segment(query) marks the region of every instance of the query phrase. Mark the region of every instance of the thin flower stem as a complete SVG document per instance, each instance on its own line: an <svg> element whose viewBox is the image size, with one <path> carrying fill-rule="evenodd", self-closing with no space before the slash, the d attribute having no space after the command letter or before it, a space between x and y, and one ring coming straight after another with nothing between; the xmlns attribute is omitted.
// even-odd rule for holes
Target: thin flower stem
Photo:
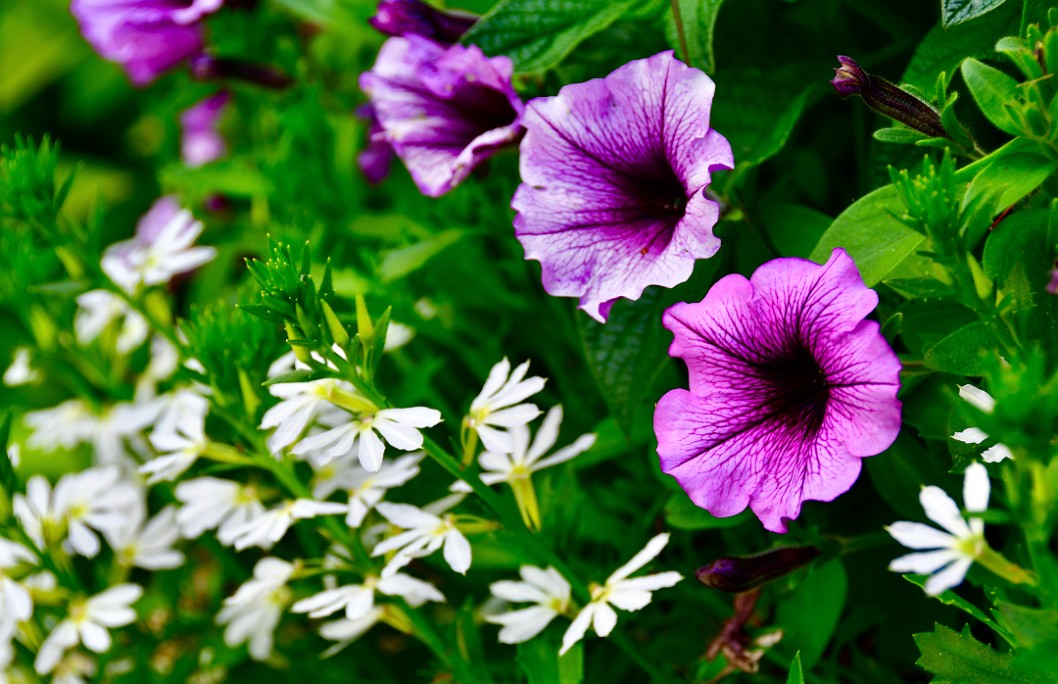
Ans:
<svg viewBox="0 0 1058 684"><path fill-rule="evenodd" d="M693 66L690 62L690 56L686 34L679 5L679 0L671 0L671 6L681 52L684 60L688 65Z"/></svg>

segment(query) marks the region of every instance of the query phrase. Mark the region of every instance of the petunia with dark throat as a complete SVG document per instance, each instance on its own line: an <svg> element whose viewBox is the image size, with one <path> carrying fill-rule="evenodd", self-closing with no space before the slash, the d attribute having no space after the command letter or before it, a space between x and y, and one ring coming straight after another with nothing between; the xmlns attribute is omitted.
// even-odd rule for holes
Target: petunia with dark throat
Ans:
<svg viewBox="0 0 1058 684"><path fill-rule="evenodd" d="M597 320L604 322L616 298L637 299L648 285L673 286L689 279L696 260L713 256L721 244L712 231L720 213L718 204L704 194L714 171L735 166L729 142L709 125L715 85L706 74L677 60L671 51L626 64L604 78L562 87L557 96L534 99L526 107L520 165L522 182L513 199L516 234L528 258L542 263L544 289L553 296L579 297L579 306Z"/></svg>
<svg viewBox="0 0 1058 684"><path fill-rule="evenodd" d="M673 389L657 403L654 422L662 471L674 476L695 504L722 518L750 508L769 531L786 533L788 521L798 517L804 500L830 501L849 489L860 474L862 458L879 454L895 441L901 425L901 404L898 399L900 362L880 332L879 323L864 318L877 306L877 294L864 285L854 262L842 249L836 249L824 266L798 258L779 258L761 265L749 279L734 273L716 282L700 303L679 303L667 310L662 322L675 336L669 354L686 362L689 373L689 390Z"/></svg>

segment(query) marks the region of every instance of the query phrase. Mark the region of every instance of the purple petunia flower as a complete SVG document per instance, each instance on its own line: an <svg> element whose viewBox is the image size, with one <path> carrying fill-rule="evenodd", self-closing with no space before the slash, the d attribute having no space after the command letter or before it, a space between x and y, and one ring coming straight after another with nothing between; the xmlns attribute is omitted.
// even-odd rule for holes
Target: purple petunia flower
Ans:
<svg viewBox="0 0 1058 684"><path fill-rule="evenodd" d="M477 21L478 17L472 14L440 10L420 0L381 0L378 5L376 15L368 21L374 28L386 35L402 37L413 35L429 38L446 45L457 43L460 39Z"/></svg>
<svg viewBox="0 0 1058 684"><path fill-rule="evenodd" d="M183 130L181 148L183 162L190 167L202 166L223 157L228 147L218 129L218 124L230 100L230 94L226 91L221 91L201 101L181 114L180 123Z"/></svg>
<svg viewBox="0 0 1058 684"><path fill-rule="evenodd" d="M726 139L708 126L715 84L707 75L678 61L671 51L626 64L604 78L563 87L557 96L536 99L527 104L520 165L522 182L513 199L516 233L528 258L542 262L544 289L551 295L580 297L580 307L595 319L604 322L616 298L637 299L648 285L674 286L690 277L695 259L711 257L721 244L711 231L719 216L718 204L704 195L712 171L733 168L732 150Z"/></svg>
<svg viewBox="0 0 1058 684"><path fill-rule="evenodd" d="M404 38L391 38L382 46L373 70L361 75L360 84L370 100L386 140L405 164L422 194L433 197L443 195L461 182L479 163L520 136L523 104L511 85L513 66L507 57L487 57L475 46L454 45L447 48L415 35Z"/></svg>
<svg viewBox="0 0 1058 684"><path fill-rule="evenodd" d="M203 48L202 28L200 22L203 17L218 10L225 0L71 0L71 11L78 21L85 38L101 56L122 66L133 83L138 86L148 85L167 70L181 62L202 52Z"/></svg>
<svg viewBox="0 0 1058 684"><path fill-rule="evenodd" d="M675 337L669 353L687 362L691 390L675 389L661 397L653 420L662 470L674 476L695 503L718 517L732 516L749 506L769 531L786 532L788 519L796 519L805 500L830 501L849 489L861 471L861 458L881 453L893 443L900 429L899 373L902 366L875 323L864 318L877 304L877 294L864 285L852 258L839 248L823 266L797 258L774 259L758 268L749 280L735 273L719 280L700 303L679 303L667 310L662 321Z"/></svg>

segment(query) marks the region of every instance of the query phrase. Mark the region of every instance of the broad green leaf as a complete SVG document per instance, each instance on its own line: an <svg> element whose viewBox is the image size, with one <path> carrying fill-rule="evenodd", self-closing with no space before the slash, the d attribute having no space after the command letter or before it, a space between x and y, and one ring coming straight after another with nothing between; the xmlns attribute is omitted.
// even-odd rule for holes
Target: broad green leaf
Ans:
<svg viewBox="0 0 1058 684"><path fill-rule="evenodd" d="M987 368L985 359L987 355L994 354L999 345L994 336L982 322L975 322L951 333L926 351L923 361L924 365L929 368L958 375L977 376L983 375Z"/></svg>
<svg viewBox="0 0 1058 684"><path fill-rule="evenodd" d="M674 528L684 530L697 530L727 528L737 526L751 517L750 513L747 509L736 515L722 518L717 517L694 504L686 494L681 491L670 496L665 506L665 518L668 525Z"/></svg>
<svg viewBox="0 0 1058 684"><path fill-rule="evenodd" d="M378 269L378 275L385 282L391 282L408 275L424 266L426 262L463 238L464 231L456 229L451 229L442 232L430 238L407 247L391 250L386 253Z"/></svg>
<svg viewBox="0 0 1058 684"><path fill-rule="evenodd" d="M847 586L846 571L838 558L813 567L786 598L777 606L776 623L784 629L784 636L779 645L788 650L799 649L803 667L810 670L820 658L830 640L845 605Z"/></svg>
<svg viewBox="0 0 1058 684"><path fill-rule="evenodd" d="M488 55L504 55L512 59L518 73L544 71L560 63L581 41L604 30L635 4L634 0L501 0L463 38L463 43L477 45Z"/></svg>
<svg viewBox="0 0 1058 684"><path fill-rule="evenodd" d="M911 430L903 430L891 447L881 454L864 460L866 471L874 488L886 503L900 516L909 519L916 519L923 513L918 498L918 493L923 483L939 481L944 475L943 471L931 456L911 434Z"/></svg>
<svg viewBox="0 0 1058 684"><path fill-rule="evenodd" d="M655 376L668 360L665 350L672 339L672 334L661 326L661 317L665 308L673 303L666 290L659 287L649 287L638 301L620 300L615 303L605 324L601 324L582 316L578 316L582 326L586 357L600 389L618 424L626 434L630 431L635 412L640 408Z"/></svg>
<svg viewBox="0 0 1058 684"><path fill-rule="evenodd" d="M1058 647L1058 611L1051 609L1041 609L1022 606L1006 602L1000 602L997 606L995 612L1001 623L1012 633L1018 648L1030 648L1044 646L1051 648Z"/></svg>
<svg viewBox="0 0 1058 684"><path fill-rule="evenodd" d="M934 89L939 73L944 72L951 75L965 57L991 58L995 56L995 45L1000 38L1019 32L1021 15L1019 2L1008 2L987 16L946 29L938 25L931 29L919 44L903 76L902 81L929 93Z"/></svg>
<svg viewBox="0 0 1058 684"><path fill-rule="evenodd" d="M1018 98L1017 83L1012 77L971 57L962 62L961 71L964 79L981 112L999 129L1012 135L1019 135L1019 130L1003 105L1010 103L1016 103Z"/></svg>
<svg viewBox="0 0 1058 684"><path fill-rule="evenodd" d="M18 489L18 480L12 463L8 454L8 445L12 420L12 414L9 410L0 424L0 486L5 492L7 497L11 497Z"/></svg>
<svg viewBox="0 0 1058 684"><path fill-rule="evenodd" d="M944 604L958 608L988 626L1010 643L1013 643L1012 636L1009 630L1003 628L973 604L951 590L947 590L933 597ZM903 576L906 580L919 587L924 587L929 575L908 574Z"/></svg>
<svg viewBox="0 0 1058 684"><path fill-rule="evenodd" d="M1016 210L1001 221L989 234L985 243L982 265L985 273L994 280L999 292L1008 302L1010 312L1016 315L1022 333L1051 349L1058 345L1058 299L1044 291L1053 263L1053 251L1057 226L1051 226L1052 215L1058 219L1058 211L1035 210Z"/></svg>
<svg viewBox="0 0 1058 684"><path fill-rule="evenodd" d="M942 24L944 28L949 28L978 17L1002 5L1007 0L942 0L941 4L942 10Z"/></svg>
<svg viewBox="0 0 1058 684"><path fill-rule="evenodd" d="M822 235L833 221L831 217L808 207L776 201L761 202L760 213L760 222L772 243L781 255L808 258Z"/></svg>
<svg viewBox="0 0 1058 684"><path fill-rule="evenodd" d="M791 662L788 673L787 684L805 684L805 680L800 655L800 650L794 656Z"/></svg>
<svg viewBox="0 0 1058 684"><path fill-rule="evenodd" d="M760 164L780 151L791 134L805 107L810 90L798 85L804 82L800 68L796 66L767 73L754 70L740 71L723 71L715 75L717 97L715 98L709 124L725 136L731 143L736 165L742 167Z"/></svg>
<svg viewBox="0 0 1058 684"><path fill-rule="evenodd" d="M1056 167L1056 162L1041 151L1032 149L1032 142L1026 140L1024 145L1006 147L1007 153L996 155L992 161L974 177L963 198L959 222L964 226L971 244L980 239L992 224L993 219L1003 211L1034 191L1049 177Z"/></svg>
<svg viewBox="0 0 1058 684"><path fill-rule="evenodd" d="M854 259L866 286L871 287L877 284L923 243L925 237L898 220L893 213L903 213L905 208L894 186L888 185L874 191L859 199L834 220L829 229L825 232L809 258L819 263L827 262L833 249L841 247Z"/></svg>
<svg viewBox="0 0 1058 684"><path fill-rule="evenodd" d="M713 35L715 23L723 0L678 0L670 5L674 9L678 8L679 16L687 46L688 55L683 55L678 35L675 12L670 10L666 18L666 36L672 46L687 63L712 74L715 68L713 49Z"/></svg>
<svg viewBox="0 0 1058 684"><path fill-rule="evenodd" d="M1058 676L1052 673L1030 672L1016 666L1010 653L1000 653L976 640L965 626L961 633L936 623L935 631L913 635L921 654L916 664L933 674L932 684L1053 684L1058 681Z"/></svg>

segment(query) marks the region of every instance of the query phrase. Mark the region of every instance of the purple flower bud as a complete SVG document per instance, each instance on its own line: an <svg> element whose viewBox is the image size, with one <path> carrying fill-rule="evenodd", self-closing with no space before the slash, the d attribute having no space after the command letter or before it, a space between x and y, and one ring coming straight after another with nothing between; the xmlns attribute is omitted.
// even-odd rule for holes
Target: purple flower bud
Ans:
<svg viewBox="0 0 1058 684"><path fill-rule="evenodd" d="M1045 288L1047 292L1053 295L1058 295L1058 260L1056 260L1054 269L1050 273L1050 281Z"/></svg>
<svg viewBox="0 0 1058 684"><path fill-rule="evenodd" d="M943 126L939 115L930 105L908 92L877 76L871 75L861 68L856 61L848 57L838 55L840 67L835 69L835 76L831 82L838 94L845 98L858 94L872 110L902 123L931 137L949 137Z"/></svg>
<svg viewBox="0 0 1058 684"><path fill-rule="evenodd" d="M376 15L369 20L372 26L382 33L390 36L401 37L416 35L432 39L440 43L451 45L457 43L465 32L469 30L478 20L478 16L466 13L441 11L419 0L382 0L378 6Z"/></svg>
<svg viewBox="0 0 1058 684"><path fill-rule="evenodd" d="M262 87L275 90L282 90L293 84L293 79L275 69L268 66L250 63L235 59L219 58L203 54L192 59L189 65L190 71L193 78L200 81L208 81L228 79L239 80L255 84Z"/></svg>
<svg viewBox="0 0 1058 684"><path fill-rule="evenodd" d="M819 556L820 552L817 548L809 546L801 547L782 547L753 556L745 557L722 557L697 570L696 577L705 585L725 592L738 593L749 591L767 582L790 573L804 566Z"/></svg>

